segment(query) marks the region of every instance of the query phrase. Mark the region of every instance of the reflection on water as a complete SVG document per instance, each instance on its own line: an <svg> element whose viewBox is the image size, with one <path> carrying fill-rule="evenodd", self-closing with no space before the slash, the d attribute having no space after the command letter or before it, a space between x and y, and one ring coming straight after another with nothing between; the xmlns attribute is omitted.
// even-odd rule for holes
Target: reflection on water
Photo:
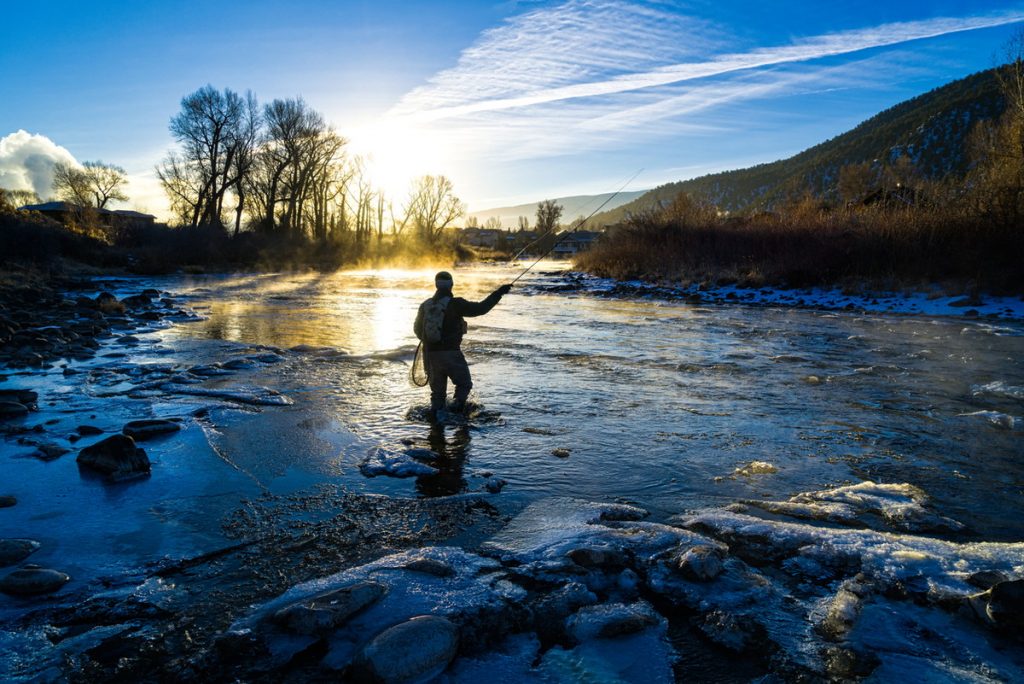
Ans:
<svg viewBox="0 0 1024 684"><path fill-rule="evenodd" d="M465 350L473 369L476 399L503 419L444 431L405 419L409 407L427 403L426 390L408 386L409 351L416 343L411 328L418 304L432 293L432 271L391 271L176 280L163 286L187 293L208 319L175 328L168 337L228 340L255 345L330 347L352 352L341 357L304 349L260 380L298 399L291 411L316 411L356 434L360 444L341 453L337 476L355 487L429 496L481 488L486 470L510 482L502 496L530 498L553 494L636 501L662 514L745 498L780 497L862 479L916 484L930 493L945 511L990 538L1020 538L1024 471L1021 446L1023 405L1014 388L1024 388L1024 338L1020 325L983 322L742 307L705 307L669 302L616 300L541 291L555 277L531 274L490 315L471 320ZM406 442L441 453L440 474L411 481L364 480L354 466L370 446ZM478 300L517 272L496 267L455 270L456 294ZM732 471L753 460L769 461L779 468L773 475L739 476ZM269 430L263 448L290 451L289 429ZM316 438L331 442L329 429ZM568 448L568 459L551 453ZM291 455L293 467L306 457Z"/></svg>

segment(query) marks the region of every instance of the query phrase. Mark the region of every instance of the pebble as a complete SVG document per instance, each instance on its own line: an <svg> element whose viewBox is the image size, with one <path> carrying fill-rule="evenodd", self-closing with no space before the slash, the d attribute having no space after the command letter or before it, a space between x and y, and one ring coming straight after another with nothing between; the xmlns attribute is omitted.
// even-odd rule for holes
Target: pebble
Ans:
<svg viewBox="0 0 1024 684"><path fill-rule="evenodd" d="M8 566L19 562L23 560L40 548L40 543L34 540L28 539L0 539L0 567Z"/></svg>
<svg viewBox="0 0 1024 684"><path fill-rule="evenodd" d="M392 684L415 681L428 681L443 671L456 655L459 643L458 628L447 619L436 616L419 616L398 624L380 633L361 649L353 663L352 672L356 681L371 681Z"/></svg>
<svg viewBox="0 0 1024 684"><path fill-rule="evenodd" d="M71 579L64 573L51 569L46 569L35 566L26 566L7 575L0 582L0 592L11 595L26 596L52 593L58 590Z"/></svg>

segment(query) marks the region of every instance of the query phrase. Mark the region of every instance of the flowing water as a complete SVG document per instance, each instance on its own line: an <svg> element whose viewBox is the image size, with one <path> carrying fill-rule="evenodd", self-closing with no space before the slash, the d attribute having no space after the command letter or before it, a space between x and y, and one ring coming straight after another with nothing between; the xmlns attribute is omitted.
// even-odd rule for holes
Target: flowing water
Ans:
<svg viewBox="0 0 1024 684"><path fill-rule="evenodd" d="M465 425L432 426L415 418L428 401L428 390L410 386L408 372L416 345L411 326L419 303L431 294L432 272L398 270L310 275L205 276L107 282L129 293L152 285L178 294L205 319L139 335L144 344L86 362L71 362L71 376L56 368L12 380L41 392L39 423L47 422L49 434L68 434L84 422L114 433L129 419L184 416L184 432L145 445L155 468L147 480L111 486L78 471L71 456L43 463L11 437L4 442L9 489L21 503L5 511L0 537L31 537L44 543L32 561L59 566L80 582L157 559L199 554L224 545L223 520L251 497L300 494L325 483L358 493L427 498L482 490L497 478L508 482L496 500L511 513L544 496L638 503L660 520L681 512L748 499L784 499L797 493L866 480L913 484L925 490L942 514L964 522L971 538L1010 542L1024 537L1024 325L967 320L742 306L701 306L671 301L611 298L564 290L565 277L553 272L529 275L488 316L472 319L465 345L482 414ZM284 394L291 405L256 407L160 390L126 395L139 374L220 361L278 350L281 361L206 379L204 385L229 391L258 385ZM401 451L411 445L440 453L436 473L403 479L365 476L359 465L378 447ZM457 270L456 294L479 300L516 272L499 266Z"/></svg>
<svg viewBox="0 0 1024 684"><path fill-rule="evenodd" d="M432 428L406 418L409 408L425 404L428 390L410 387L406 375L415 341L410 327L419 303L431 293L429 272L383 271L326 275L211 278L166 283L168 288L189 292L207 320L174 328L171 340L219 340L290 348L301 345L344 349L350 357L309 351L278 369L268 384L297 400L281 413L305 417L290 429L279 416L232 448L236 462L254 461L254 473L273 461L271 477L328 478L370 491L431 496L480 489L483 471L509 481L503 496L527 500L551 494L636 502L662 516L745 498L779 497L863 479L916 484L932 496L938 507L986 539L1021 539L1024 483L1021 416L1024 412L1024 330L1019 324L735 306L702 307L675 302L615 299L557 292L558 275L529 276L486 317L472 319L464 348L472 366L476 401L501 417L464 427ZM401 440L422 442L444 455L440 474L408 480L363 477L356 466L372 446L398 445ZM484 267L458 271L456 293L477 300L510 278L510 270ZM746 476L733 472L752 461L772 463L776 473Z"/></svg>

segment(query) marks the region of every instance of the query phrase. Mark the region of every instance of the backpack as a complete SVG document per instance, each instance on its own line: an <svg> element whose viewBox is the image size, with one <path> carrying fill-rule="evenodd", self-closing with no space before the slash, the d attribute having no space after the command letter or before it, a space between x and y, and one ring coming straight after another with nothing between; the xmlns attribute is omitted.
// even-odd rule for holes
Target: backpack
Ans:
<svg viewBox="0 0 1024 684"><path fill-rule="evenodd" d="M429 343L437 343L441 341L443 334L443 326L446 309L451 300L451 297L444 297L436 300L432 298L427 300L422 303L420 308L423 314L422 340Z"/></svg>

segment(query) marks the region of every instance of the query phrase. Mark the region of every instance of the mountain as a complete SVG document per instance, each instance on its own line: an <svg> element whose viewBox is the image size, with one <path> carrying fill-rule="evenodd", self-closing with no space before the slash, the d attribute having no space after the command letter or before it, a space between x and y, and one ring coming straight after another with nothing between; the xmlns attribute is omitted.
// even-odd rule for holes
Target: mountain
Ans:
<svg viewBox="0 0 1024 684"><path fill-rule="evenodd" d="M489 218L496 217L500 219L504 228L516 228L519 215L527 217L531 225L535 223L538 202L481 210L470 210L466 216L476 218L480 225L484 225ZM567 225L581 215L588 216L616 193L605 193L597 195L584 195L554 198L555 202L563 207L562 223ZM648 192L647 190L621 192L604 207L605 211L611 210L636 199Z"/></svg>
<svg viewBox="0 0 1024 684"><path fill-rule="evenodd" d="M789 158L744 169L722 172L660 186L633 201L595 216L592 223L605 226L617 223L628 215L669 201L681 192L706 200L723 210L771 209L774 205L809 193L819 199L838 200L837 183L840 169L844 166L866 162L877 167L881 163L892 163L905 154L923 178L934 179L963 174L967 169L966 138L973 125L980 120L999 116L1006 107L994 68L958 80L896 105L876 115L849 131Z"/></svg>

